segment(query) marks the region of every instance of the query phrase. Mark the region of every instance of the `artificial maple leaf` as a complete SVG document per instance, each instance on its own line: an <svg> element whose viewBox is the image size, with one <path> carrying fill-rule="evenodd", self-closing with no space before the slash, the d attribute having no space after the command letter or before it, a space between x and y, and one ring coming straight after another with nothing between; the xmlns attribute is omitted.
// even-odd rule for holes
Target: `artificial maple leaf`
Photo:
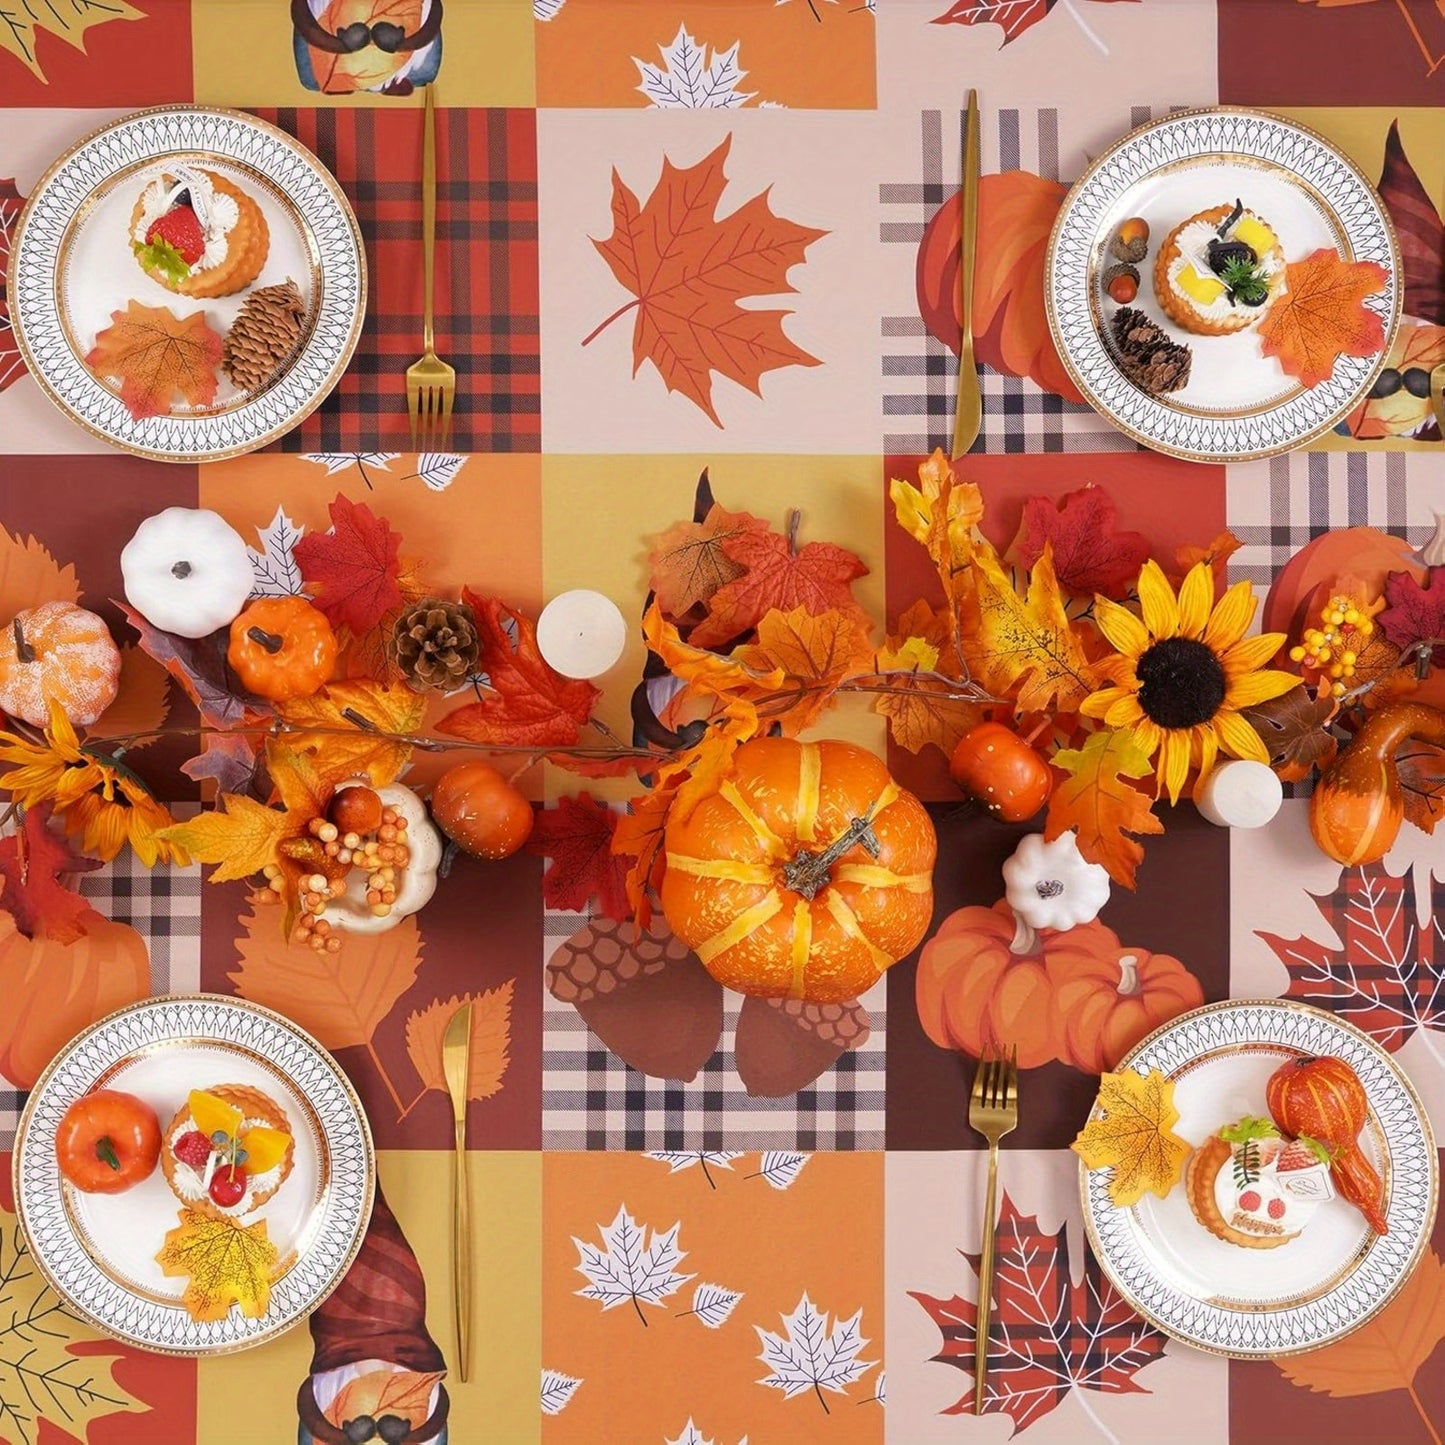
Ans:
<svg viewBox="0 0 1445 1445"><path fill-rule="evenodd" d="M857 1358L869 1341L861 1335L861 1307L848 1319L836 1314L830 1326L828 1312L818 1310L805 1291L792 1312L781 1316L786 1333L780 1334L755 1326L762 1348L758 1357L770 1370L758 1383L781 1391L787 1400L811 1391L826 1412L830 1413L823 1391L846 1396L847 1388L878 1362Z"/></svg>
<svg viewBox="0 0 1445 1445"><path fill-rule="evenodd" d="M60 881L68 874L99 868L99 861L74 854L62 836L49 829L50 806L46 805L27 808L20 829L0 839L0 908L12 915L16 929L27 937L48 939L61 944L73 942L85 933L84 919L93 911L87 901Z"/></svg>
<svg viewBox="0 0 1445 1445"><path fill-rule="evenodd" d="M962 735L982 720L982 707L977 703L950 696L958 686L930 673L943 672L948 678L961 677L962 666L952 642L952 615L935 609L921 599L899 617L884 649L879 651L874 662L879 672L886 674L887 691L875 698L874 711L888 718L893 743L917 754L931 742L949 758Z"/></svg>
<svg viewBox="0 0 1445 1445"><path fill-rule="evenodd" d="M123 0L66 0L62 3L33 4L25 0L20 5L7 5L0 15L0 50L7 51L18 58L41 83L48 83L40 63L37 42L41 34L53 35L81 52L86 53L86 33L91 27L115 20L142 20L146 14Z"/></svg>
<svg viewBox="0 0 1445 1445"><path fill-rule="evenodd" d="M1430 567L1423 588L1412 573L1401 571L1388 574L1384 584L1384 596L1388 605L1376 618L1377 625L1389 641L1402 651L1420 642L1440 640L1440 644L1431 649L1431 663L1445 666L1445 567Z"/></svg>
<svg viewBox="0 0 1445 1445"><path fill-rule="evenodd" d="M714 502L702 522L682 521L655 537L648 559L649 585L664 613L679 620L696 607L707 603L722 586L744 575L745 566L729 557L722 547L725 541L745 531L767 531L770 524L747 513L732 513Z"/></svg>
<svg viewBox="0 0 1445 1445"><path fill-rule="evenodd" d="M622 1205L611 1226L599 1226L602 1249L573 1237L580 1258L575 1268L589 1283L575 1294L601 1303L604 1312L631 1303L644 1327L648 1322L641 1304L659 1305L694 1276L676 1273L675 1267L687 1256L677 1245L680 1223L661 1233L639 1225Z"/></svg>
<svg viewBox="0 0 1445 1445"><path fill-rule="evenodd" d="M814 615L802 606L788 612L772 609L757 624L757 643L737 648L732 655L738 662L763 672L774 668L784 673L783 688L801 690L802 696L780 713L769 709L768 719L779 722L785 734L792 736L813 725L830 704L840 684L848 677L870 669L874 660L866 623L832 608Z"/></svg>
<svg viewBox="0 0 1445 1445"><path fill-rule="evenodd" d="M646 930L651 921L651 899L660 891L666 868L665 829L674 792L660 787L630 800L628 813L620 815L611 845L615 856L631 859L625 879L626 896L638 927Z"/></svg>
<svg viewBox="0 0 1445 1445"><path fill-rule="evenodd" d="M125 644L120 647L121 665L116 698L94 723L86 728L87 743L91 743L115 737L143 735L162 728L169 711L167 670L142 649L132 644ZM142 736L127 744L127 751L134 751L152 741Z"/></svg>
<svg viewBox="0 0 1445 1445"><path fill-rule="evenodd" d="M650 359L668 389L687 396L719 427L723 426L712 402L713 371L760 395L761 374L791 364L814 366L819 361L788 339L781 326L788 311L743 309L738 300L795 291L786 276L791 267L803 261L807 246L828 233L792 222L773 214L767 190L755 196L722 220L715 217L726 181L723 166L732 142L729 135L704 160L682 170L664 156L661 177L645 205L612 170L612 236L592 241L620 284L635 298L608 317L582 342L585 346L614 320L634 309L633 372Z"/></svg>
<svg viewBox="0 0 1445 1445"><path fill-rule="evenodd" d="M374 787L385 787L400 775L412 755L412 747L385 735L416 733L425 715L425 697L404 686L391 686L371 680L331 682L315 695L280 704L277 711L289 727L301 730L287 735L288 744L297 752L309 754L333 781L366 774ZM308 729L327 729L324 733Z"/></svg>
<svg viewBox="0 0 1445 1445"><path fill-rule="evenodd" d="M1428 834L1433 834L1436 825L1445 815L1445 749L1432 744L1412 740L1396 755L1395 762L1403 796L1405 819Z"/></svg>
<svg viewBox="0 0 1445 1445"><path fill-rule="evenodd" d="M1110 1394L1146 1392L1134 1378L1139 1370L1163 1356L1167 1337L1140 1318L1105 1276L1093 1252L1085 1250L1082 1280L1073 1282L1064 1223L1053 1235L1040 1230L1035 1217L1020 1213L1005 1190L997 1225L984 1412L1008 1414L1017 1434L1065 1402L1075 1389ZM976 1303L962 1294L940 1297L909 1291L941 1331L943 1348L932 1359L960 1370L969 1377L967 1391L942 1414L973 1413ZM977 1276L981 1257L965 1253L964 1257Z"/></svg>
<svg viewBox="0 0 1445 1445"><path fill-rule="evenodd" d="M247 736L209 734L202 738L202 751L181 764L180 772L198 782L209 779L213 782L218 793L243 793L253 789L260 766L259 755L255 741Z"/></svg>
<svg viewBox="0 0 1445 1445"><path fill-rule="evenodd" d="M720 587L710 600L707 617L691 632L689 641L702 648L732 641L752 630L769 610L789 611L799 607L816 614L835 609L868 625L867 615L852 596L851 583L869 571L855 554L834 544L811 542L799 547L796 540L798 514L794 512L788 535L767 531L745 530L721 543L725 555L745 569L742 575Z"/></svg>
<svg viewBox="0 0 1445 1445"><path fill-rule="evenodd" d="M984 512L982 493L976 484L959 479L952 465L940 447L919 465L919 487L897 478L889 480L889 494L898 524L913 538L928 547L936 566L942 568L968 556L972 549L972 531L981 522ZM948 542L947 550L931 545L935 527L935 513L940 505L948 525L938 536Z"/></svg>
<svg viewBox="0 0 1445 1445"><path fill-rule="evenodd" d="M410 1429L418 1430L430 1417L432 1396L437 1386L445 1377L444 1372L420 1372L404 1369L385 1368L369 1371L350 1380L341 1388L323 1413L330 1423L343 1432L348 1423L361 1417L377 1420L386 1414L406 1421Z"/></svg>
<svg viewBox="0 0 1445 1445"><path fill-rule="evenodd" d="M1268 754L1270 765L1283 782L1302 781L1317 768L1322 769L1332 761L1338 750L1338 741L1327 727L1339 708L1327 689L1318 697L1307 687L1298 687L1280 696L1242 711L1246 720L1260 736Z"/></svg>
<svg viewBox="0 0 1445 1445"><path fill-rule="evenodd" d="M1006 46L1048 15L1058 0L954 0L948 10L932 20L934 24L959 24L963 25L996 24L1004 30L1002 45ZM1115 0L1094 0L1094 3L1115 3ZM1082 26L1084 21L1075 14L1077 22Z"/></svg>
<svg viewBox="0 0 1445 1445"><path fill-rule="evenodd" d="M1024 504L1019 528L1011 550L1018 565L1031 569L1041 556L1046 543L1051 544L1056 576L1065 593L1086 598L1099 593L1118 601L1127 595L1149 553L1149 543L1141 533L1116 530L1116 507L1106 491L1093 484L1063 495L1057 506L1046 497L1030 497Z"/></svg>
<svg viewBox="0 0 1445 1445"><path fill-rule="evenodd" d="M178 1211L179 1226L168 1231L161 1249L155 1257L166 1277L189 1277L181 1302L196 1322L222 1321L234 1303L245 1318L263 1318L269 1305L272 1276L278 1258L276 1247L269 1239L264 1218L245 1226L231 1217L203 1214L188 1208Z"/></svg>
<svg viewBox="0 0 1445 1445"><path fill-rule="evenodd" d="M1226 580L1228 559L1243 545L1231 531L1224 530L1203 547L1191 544L1180 545L1175 551L1176 581L1180 580L1196 565L1202 561L1208 562L1214 571L1217 590L1223 590Z"/></svg>
<svg viewBox="0 0 1445 1445"><path fill-rule="evenodd" d="M1153 813L1150 799L1126 780L1147 777L1153 770L1150 761L1126 731L1100 730L1089 735L1082 750L1057 750L1051 761L1069 775L1056 786L1050 798L1045 831L1049 842L1071 829L1075 831L1079 850L1087 860L1104 865L1115 882L1133 889L1136 870L1143 857L1143 847L1132 837L1163 833L1163 824Z"/></svg>
<svg viewBox="0 0 1445 1445"><path fill-rule="evenodd" d="M333 527L327 532L312 532L299 538L292 552L315 603L334 625L343 625L358 635L376 626L387 613L401 604L399 547L401 539L384 518L377 518L365 504L352 502L340 492L327 507Z"/></svg>
<svg viewBox="0 0 1445 1445"><path fill-rule="evenodd" d="M1397 119L1392 121L1386 139L1378 193L1392 219L1400 253L1404 314L1445 327L1445 229L1437 206L1404 152Z"/></svg>
<svg viewBox="0 0 1445 1445"><path fill-rule="evenodd" d="M1046 543L1031 572L1026 594L1018 593L993 550L985 543L975 549L971 563L975 590L970 606L972 626L964 628L964 656L981 684L995 696L1014 698L1016 713L1047 710L1072 712L1095 687L1094 672L1068 616L1054 571L1051 545Z"/></svg>
<svg viewBox="0 0 1445 1445"><path fill-rule="evenodd" d="M5 283L8 273L13 236L18 218L24 206L24 198L20 196L13 179L0 179L0 391L4 390L24 373L25 367L15 340L10 316Z"/></svg>
<svg viewBox="0 0 1445 1445"><path fill-rule="evenodd" d="M1277 357L1283 370L1309 388L1331 377L1337 356L1370 357L1384 348L1385 340L1382 318L1364 304L1366 298L1383 289L1390 277L1385 268L1374 262L1346 262L1332 248L1322 248L1286 266L1286 289L1278 295L1258 328L1264 355Z"/></svg>
<svg viewBox="0 0 1445 1445"><path fill-rule="evenodd" d="M1131 1069L1119 1073L1103 1072L1093 1114L1071 1146L1089 1169L1113 1167L1108 1190L1112 1202L1123 1209L1136 1204L1146 1192L1165 1198L1179 1178L1192 1147L1172 1131L1180 1116L1173 1102L1174 1084L1155 1068L1145 1076Z"/></svg>
<svg viewBox="0 0 1445 1445"><path fill-rule="evenodd" d="M217 809L203 811L192 818L163 830L159 836L188 853L194 861L216 865L211 875L211 882L234 881L261 872L266 865L277 863L281 842L299 835L293 819L283 810L271 808L243 795L225 793L220 795Z"/></svg>
<svg viewBox="0 0 1445 1445"><path fill-rule="evenodd" d="M1445 1031L1445 939L1436 925L1417 926L1420 887L1428 888L1426 918L1445 919L1445 884L1433 876L1419 885L1412 869L1395 876L1380 862L1343 870L1333 890L1312 896L1327 932L1339 938L1339 946L1304 936L1288 940L1263 930L1256 931L1288 971L1287 995L1339 1015L1364 1030L1391 1052L1397 1050L1418 1030Z"/></svg>
<svg viewBox="0 0 1445 1445"><path fill-rule="evenodd" d="M305 1029L329 1049L370 1046L380 1024L415 980L421 960L421 941L415 919L410 914L386 932L348 935L343 953L329 954L292 946L274 929L274 908L254 905L240 920L244 935L237 939L238 967L226 976L241 997L279 1011Z"/></svg>
<svg viewBox="0 0 1445 1445"><path fill-rule="evenodd" d="M443 1068L443 1041L448 1024L457 1010L469 1002L472 1006L467 1091L467 1099L481 1101L492 1097L501 1090L509 1062L511 1010L515 981L510 978L496 988L433 1001L428 1007L408 1016L405 1033L408 1055L426 1089L444 1092L448 1089Z"/></svg>
<svg viewBox="0 0 1445 1445"><path fill-rule="evenodd" d="M222 337L206 324L204 312L198 311L179 319L166 307L149 307L132 299L125 310L112 312L112 324L99 332L84 362L102 382L115 388L134 420L169 414L177 397L193 409L211 405L215 398L223 344Z"/></svg>
<svg viewBox="0 0 1445 1445"><path fill-rule="evenodd" d="M540 810L526 849L553 860L542 879L543 901L548 908L584 912L595 898L598 913L620 922L631 916L626 889L627 864L611 849L619 815L584 791L575 797L559 797L556 807Z"/></svg>

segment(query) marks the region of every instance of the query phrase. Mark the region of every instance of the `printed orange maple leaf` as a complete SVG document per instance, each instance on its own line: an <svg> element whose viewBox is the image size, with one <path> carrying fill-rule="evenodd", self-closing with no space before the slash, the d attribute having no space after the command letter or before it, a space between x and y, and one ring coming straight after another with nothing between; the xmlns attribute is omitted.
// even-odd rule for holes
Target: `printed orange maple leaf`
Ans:
<svg viewBox="0 0 1445 1445"><path fill-rule="evenodd" d="M713 371L760 395L761 374L788 365L815 366L819 361L788 339L781 326L787 311L743 309L738 300L796 291L787 278L790 267L803 261L807 246L828 233L775 215L765 190L720 220L715 213L727 181L723 167L732 143L729 135L714 151L691 167L678 168L665 156L659 182L644 204L612 169L612 236L593 242L619 282L636 298L617 309L583 340L584 347L613 322L634 309L633 375L646 359L652 361L668 391L682 392L719 427L723 426L712 401Z"/></svg>
<svg viewBox="0 0 1445 1445"><path fill-rule="evenodd" d="M745 512L732 513L714 502L702 522L682 521L655 537L648 561L650 586L665 614L679 620L697 606L706 604L721 587L743 575L746 567L727 555L723 544L746 531L767 531L770 524Z"/></svg>
<svg viewBox="0 0 1445 1445"><path fill-rule="evenodd" d="M1136 870L1143 857L1143 849L1130 835L1163 834L1164 825L1152 812L1150 799L1128 782L1152 773L1150 761L1127 732L1100 730L1090 735L1083 748L1056 751L1051 762L1068 774L1051 795L1046 822L1046 838L1051 841L1070 829L1075 829L1079 850L1087 860L1103 865L1117 884L1133 889Z"/></svg>
<svg viewBox="0 0 1445 1445"><path fill-rule="evenodd" d="M327 507L333 527L327 532L309 532L296 543L293 554L308 588L315 592L314 603L334 625L344 625L358 635L376 626L387 613L401 604L399 547L401 539L384 518L377 518L368 507L338 494Z"/></svg>
<svg viewBox="0 0 1445 1445"><path fill-rule="evenodd" d="M1286 292L1278 297L1258 327L1264 355L1277 357L1283 370L1310 388L1331 377L1337 356L1370 357L1385 345L1383 319L1363 302L1386 285L1390 274L1376 262L1346 262L1332 248L1322 248L1286 267Z"/></svg>
<svg viewBox="0 0 1445 1445"><path fill-rule="evenodd" d="M84 361L100 381L113 388L136 421L169 413L177 396L190 407L208 407L215 399L223 344L221 336L207 325L203 311L179 319L167 307L148 307L133 299L124 310L112 312L112 325L99 332Z"/></svg>

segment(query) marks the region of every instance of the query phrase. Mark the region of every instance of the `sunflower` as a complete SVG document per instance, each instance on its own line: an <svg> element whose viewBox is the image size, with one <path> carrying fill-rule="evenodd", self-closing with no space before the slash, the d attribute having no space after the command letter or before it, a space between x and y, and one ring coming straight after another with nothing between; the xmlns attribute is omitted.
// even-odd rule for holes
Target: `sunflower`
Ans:
<svg viewBox="0 0 1445 1445"><path fill-rule="evenodd" d="M70 836L80 838L85 851L107 862L115 858L128 841L146 867L160 861L184 864L189 860L181 849L156 837L156 831L175 822L169 813L135 774L111 757L84 749L65 711L52 701L50 705L50 722L41 741L33 742L14 733L0 731L0 764L12 765L0 777L0 786L23 808L49 802Z"/></svg>
<svg viewBox="0 0 1445 1445"><path fill-rule="evenodd" d="M1283 694L1300 683L1298 675L1264 668L1286 639L1278 633L1244 637L1258 606L1249 582L1238 582L1215 603L1213 572L1209 562L1196 563L1184 579L1177 596L1159 567L1152 559L1143 566L1137 581L1142 617L1100 596L1095 603L1095 620L1116 654L1097 663L1098 672L1111 683L1089 696L1080 707L1084 715L1102 720L1109 727L1129 732L1146 756L1160 755L1155 768L1159 786L1176 803L1191 765L1197 766L1201 779L1211 771L1218 753L1269 763L1264 743L1240 711Z"/></svg>

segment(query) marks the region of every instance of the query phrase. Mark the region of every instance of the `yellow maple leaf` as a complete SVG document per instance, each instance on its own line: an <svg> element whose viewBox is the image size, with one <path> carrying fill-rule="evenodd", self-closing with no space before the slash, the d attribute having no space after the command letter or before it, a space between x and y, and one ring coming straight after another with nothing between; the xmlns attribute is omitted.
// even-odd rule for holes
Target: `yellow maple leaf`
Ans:
<svg viewBox="0 0 1445 1445"><path fill-rule="evenodd" d="M323 776L334 782L366 774L375 788L394 782L411 758L412 748L381 734L414 733L421 725L426 706L424 697L404 686L391 686L371 680L333 682L312 696L281 704L277 709L287 725L300 730L287 736L291 748L314 759ZM326 729L324 733L307 730Z"/></svg>
<svg viewBox="0 0 1445 1445"><path fill-rule="evenodd" d="M784 711L768 715L780 723L785 733L793 736L815 723L830 703L839 686L848 676L871 670L873 653L863 622L834 608L814 615L801 606L786 612L772 608L757 624L758 643L736 648L732 659L765 675L779 669L784 675L783 692L801 691L802 695Z"/></svg>
<svg viewBox="0 0 1445 1445"><path fill-rule="evenodd" d="M272 1276L277 1259L277 1249L269 1239L264 1218L246 1226L229 1217L204 1215L189 1208L178 1211L179 1226L168 1231L161 1249L155 1257L166 1277L189 1277L181 1302L196 1322L221 1321L235 1304L246 1318L261 1319L269 1305Z"/></svg>
<svg viewBox="0 0 1445 1445"><path fill-rule="evenodd" d="M123 0L67 0L64 4L34 4L6 5L0 15L0 49L15 55L41 83L48 83L38 58L37 39L41 32L53 34L84 53L86 32L92 27L113 20L141 20L145 14Z"/></svg>
<svg viewBox="0 0 1445 1445"><path fill-rule="evenodd" d="M1050 799L1046 823L1046 838L1051 841L1067 830L1075 830L1079 850L1088 861L1104 865L1115 882L1133 889L1137 868L1143 857L1143 847L1128 835L1163 834L1165 825L1153 814L1151 800L1126 780L1151 775L1154 766L1127 730L1100 730L1090 735L1082 749L1057 750L1050 761L1069 775L1055 787Z"/></svg>
<svg viewBox="0 0 1445 1445"><path fill-rule="evenodd" d="M1173 1102L1174 1084L1156 1069L1143 1076L1133 1070L1102 1074L1094 1111L1071 1147L1091 1170L1110 1166L1114 1171L1108 1187L1111 1200L1120 1207L1133 1206L1147 1191L1164 1198L1180 1176L1192 1147L1172 1131L1180 1116Z"/></svg>
<svg viewBox="0 0 1445 1445"><path fill-rule="evenodd" d="M420 1079L428 1090L445 1091L447 1086L442 1067L442 1042L447 1025L459 1007L470 1001L472 1009L467 1098L482 1101L500 1092L509 1061L511 1007L515 980L509 979L496 988L433 1001L426 1009L410 1014L406 1024L406 1049Z"/></svg>
<svg viewBox="0 0 1445 1445"><path fill-rule="evenodd" d="M265 806L243 795L220 794L217 809L199 813L192 818L159 831L157 837L185 851L194 861L216 864L210 880L216 883L243 879L278 861L280 843L294 835L291 821L285 812Z"/></svg>
<svg viewBox="0 0 1445 1445"><path fill-rule="evenodd" d="M962 735L983 719L981 705L948 695L964 682L964 671L953 638L952 614L947 610L935 611L925 600L919 600L897 619L896 628L875 658L878 671L889 675L886 680L889 690L875 698L874 711L888 718L892 740L899 746L916 753L931 743L950 756ZM951 684L939 677L926 675L936 673L958 680Z"/></svg>
<svg viewBox="0 0 1445 1445"><path fill-rule="evenodd" d="M889 494L894 506L896 520L910 536L927 545L933 527L935 506L942 500L944 514L948 520L947 536L956 557L966 556L972 545L971 531L982 519L984 507L981 491L975 483L958 481L952 466L940 448L920 466L918 488L900 479L890 479Z"/></svg>

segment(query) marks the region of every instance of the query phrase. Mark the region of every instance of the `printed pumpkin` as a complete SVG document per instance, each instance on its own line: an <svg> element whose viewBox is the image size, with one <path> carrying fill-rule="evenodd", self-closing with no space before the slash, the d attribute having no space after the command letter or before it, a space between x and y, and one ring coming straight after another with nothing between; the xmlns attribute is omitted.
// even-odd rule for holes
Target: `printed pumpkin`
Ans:
<svg viewBox="0 0 1445 1445"><path fill-rule="evenodd" d="M669 926L722 985L753 996L839 1002L855 999L921 941L931 918L936 835L922 803L895 784L883 763L870 752L849 744L759 737L737 750L734 773L685 816L670 818L665 833L667 869L660 897Z"/></svg>

